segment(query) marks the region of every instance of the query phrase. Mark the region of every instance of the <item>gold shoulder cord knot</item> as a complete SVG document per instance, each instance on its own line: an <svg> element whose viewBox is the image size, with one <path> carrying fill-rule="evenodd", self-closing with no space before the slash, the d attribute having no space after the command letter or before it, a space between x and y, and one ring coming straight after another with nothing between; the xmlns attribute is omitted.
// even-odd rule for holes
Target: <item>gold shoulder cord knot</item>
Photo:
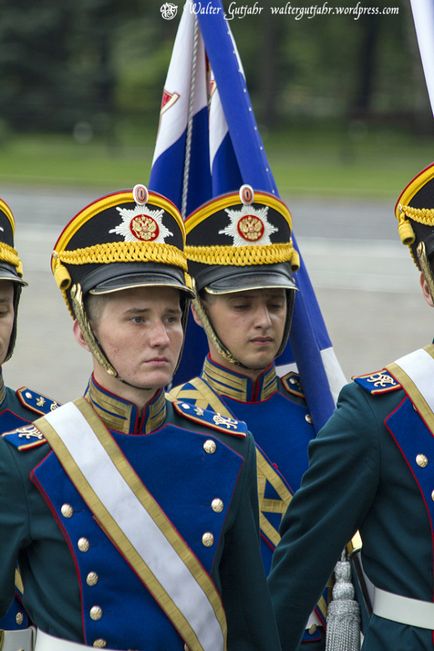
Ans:
<svg viewBox="0 0 434 651"><path fill-rule="evenodd" d="M4 243L0 243L0 259L5 262L15 267L19 275L22 276L23 270L22 263L18 255L18 252L12 247Z"/></svg>
<svg viewBox="0 0 434 651"><path fill-rule="evenodd" d="M104 370L110 375L114 377L117 377L117 372L104 354L94 335L85 311L82 296L82 290L80 284L74 284L71 289L70 294L75 318L76 318L83 336L89 346L92 353Z"/></svg>
<svg viewBox="0 0 434 651"><path fill-rule="evenodd" d="M399 205L398 231L401 241L405 246L410 246L414 243L415 239L415 234L411 224L406 218L407 214L408 214L407 209L410 207Z"/></svg>
<svg viewBox="0 0 434 651"><path fill-rule="evenodd" d="M300 256L298 252L293 245L292 240L290 241L290 245L292 248L292 250L290 262L291 269L294 273L295 272L300 268Z"/></svg>
<svg viewBox="0 0 434 651"><path fill-rule="evenodd" d="M53 273L55 281L62 294L64 300L72 317L74 318L74 314L71 308L69 300L68 301L67 290L70 288L72 280L70 275L67 269L61 262L57 251L53 251L53 255L54 265Z"/></svg>
<svg viewBox="0 0 434 651"><path fill-rule="evenodd" d="M407 205L399 204L398 208L399 210L399 218L398 216L399 223L398 228L401 240L406 245L412 245L415 240L415 235L412 226L406 218L407 217L416 222L426 226L434 226L434 209L430 208L417 208Z"/></svg>

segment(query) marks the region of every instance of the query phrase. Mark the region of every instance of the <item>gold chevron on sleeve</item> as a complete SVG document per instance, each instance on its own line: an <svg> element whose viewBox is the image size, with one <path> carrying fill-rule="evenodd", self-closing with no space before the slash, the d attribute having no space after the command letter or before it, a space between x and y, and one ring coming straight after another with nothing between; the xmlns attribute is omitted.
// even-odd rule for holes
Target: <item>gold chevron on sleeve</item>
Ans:
<svg viewBox="0 0 434 651"><path fill-rule="evenodd" d="M292 498L292 494L280 476L276 472L259 449L256 448L257 469L258 481L258 494L260 513L260 527L265 536L276 546L280 539L280 534L267 518L267 514L281 514L281 520L285 513ZM270 499L265 497L267 482L271 485L279 497L278 499Z"/></svg>

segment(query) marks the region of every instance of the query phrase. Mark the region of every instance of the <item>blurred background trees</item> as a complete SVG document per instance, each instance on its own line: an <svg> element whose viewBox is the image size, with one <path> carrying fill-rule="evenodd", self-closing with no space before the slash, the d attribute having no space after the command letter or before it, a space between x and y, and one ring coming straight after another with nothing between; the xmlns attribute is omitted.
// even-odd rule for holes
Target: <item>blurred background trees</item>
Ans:
<svg viewBox="0 0 434 651"><path fill-rule="evenodd" d="M433 121L420 58L409 0L322 0L314 6L370 7L396 7L400 10L393 15L345 16L318 16L298 20L289 14L272 15L268 7L312 7L310 0L257 0L263 12L229 21L239 50L260 131L281 194L342 194L387 196L411 170L420 168L432 160ZM175 20L163 20L160 10L164 0L0 0L0 184L128 186L133 178L147 180L157 131L162 91L184 0L170 0L179 7ZM225 8L255 5L255 0L223 0ZM196 0L205 8L208 0Z"/></svg>
<svg viewBox="0 0 434 651"><path fill-rule="evenodd" d="M4 129L14 131L74 132L82 140L99 134L114 139L118 123L156 125L161 94L182 4L180 0L177 20L166 21L161 18L159 0L75 0L71 2L48 0L0 0L0 117ZM418 131L430 129L431 123L428 101L408 0L389 0L386 4L400 8L398 15L363 16L356 20L350 16L319 16L297 20L288 15L272 16L269 12L230 21L239 48L259 123L266 129L275 129L294 122L337 120L355 128L364 122L400 126ZM285 6L285 0L275 0L274 4ZM263 0L264 8L271 1Z"/></svg>

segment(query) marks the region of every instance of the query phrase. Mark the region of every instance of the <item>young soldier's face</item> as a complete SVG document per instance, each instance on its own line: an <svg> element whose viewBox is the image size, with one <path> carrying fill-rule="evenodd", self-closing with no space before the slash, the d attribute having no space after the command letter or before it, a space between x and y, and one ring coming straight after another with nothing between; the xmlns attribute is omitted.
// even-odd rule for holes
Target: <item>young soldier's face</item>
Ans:
<svg viewBox="0 0 434 651"><path fill-rule="evenodd" d="M208 316L218 336L236 359L249 369L262 370L273 362L281 345L286 321L287 309L286 293L284 289L261 289L216 296L207 295L205 305ZM210 341L210 348L213 359L218 362L226 364L215 349Z"/></svg>
<svg viewBox="0 0 434 651"><path fill-rule="evenodd" d="M165 287L139 287L116 292L106 295L97 319L93 324L94 332L109 360L123 380L136 387L156 390L170 383L178 361L183 341L182 316L179 291ZM107 388L107 378L98 378Z"/></svg>
<svg viewBox="0 0 434 651"><path fill-rule="evenodd" d="M12 281L2 280L0 282L0 365L3 363L7 355L14 322L14 304L13 306L14 293Z"/></svg>

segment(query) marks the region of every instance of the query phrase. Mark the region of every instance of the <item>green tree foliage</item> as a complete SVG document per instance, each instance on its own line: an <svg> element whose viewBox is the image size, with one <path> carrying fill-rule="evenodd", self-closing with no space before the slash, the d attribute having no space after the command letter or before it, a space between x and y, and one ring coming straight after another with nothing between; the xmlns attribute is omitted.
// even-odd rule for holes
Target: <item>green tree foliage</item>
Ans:
<svg viewBox="0 0 434 651"><path fill-rule="evenodd" d="M160 14L161 0L37 0L0 0L0 120L12 130L27 131L79 132L112 136L120 123L147 125L156 130L161 94L183 0L173 0L179 6L178 19L164 22ZM319 16L297 20L291 15L271 16L269 5L285 7L287 0L262 0L262 15L234 19L230 23L238 45L256 112L262 127L270 129L299 120L338 119L343 121L364 120L421 125L430 113L412 19L407 0L373 0L372 5L400 7L398 16L363 16L356 20L350 16ZM254 5L253 0L240 0L237 5Z"/></svg>

